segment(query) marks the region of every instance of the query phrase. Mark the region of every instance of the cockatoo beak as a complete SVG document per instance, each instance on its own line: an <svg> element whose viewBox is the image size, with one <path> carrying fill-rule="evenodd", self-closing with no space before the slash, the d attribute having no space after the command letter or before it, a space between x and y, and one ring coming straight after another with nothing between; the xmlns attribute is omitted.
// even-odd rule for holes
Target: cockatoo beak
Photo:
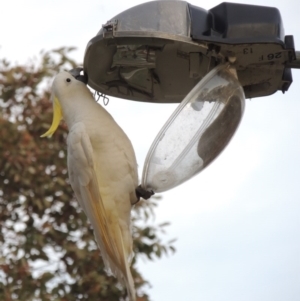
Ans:
<svg viewBox="0 0 300 301"><path fill-rule="evenodd" d="M89 83L88 82L88 78L87 73L85 73L82 67L79 67L72 69L68 71L75 79L84 83L85 84Z"/></svg>
<svg viewBox="0 0 300 301"><path fill-rule="evenodd" d="M40 136L43 137L52 137L52 136L58 127L59 124L62 118L62 109L59 101L57 97L55 96L53 96L53 119L52 124L48 131L42 135Z"/></svg>

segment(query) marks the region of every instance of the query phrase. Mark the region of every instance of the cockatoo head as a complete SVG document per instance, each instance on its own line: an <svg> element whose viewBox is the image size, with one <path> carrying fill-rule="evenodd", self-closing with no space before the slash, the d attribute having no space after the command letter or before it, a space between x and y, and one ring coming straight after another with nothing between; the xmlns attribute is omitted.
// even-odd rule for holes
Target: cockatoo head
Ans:
<svg viewBox="0 0 300 301"><path fill-rule="evenodd" d="M87 75L81 75L83 68L75 68L68 72L64 71L60 72L55 78L52 85L52 91L51 98L53 105L53 119L52 124L48 131L40 137L47 137L47 136L51 137L57 129L60 122L63 117L63 113L61 101L69 98L65 96L71 95L72 93L76 93L77 88L81 89L87 82Z"/></svg>

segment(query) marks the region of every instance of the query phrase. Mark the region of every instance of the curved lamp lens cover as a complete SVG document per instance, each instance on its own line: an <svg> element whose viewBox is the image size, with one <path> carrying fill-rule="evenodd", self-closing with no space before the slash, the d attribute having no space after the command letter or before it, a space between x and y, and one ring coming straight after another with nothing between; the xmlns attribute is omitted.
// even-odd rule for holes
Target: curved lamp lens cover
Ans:
<svg viewBox="0 0 300 301"><path fill-rule="evenodd" d="M236 78L235 71L229 64L223 64L217 66L211 71L194 87L177 108L160 131L149 150L145 161L142 179L142 186L146 189L156 192L162 192L173 188L186 181L197 174L213 161L221 152L229 142L236 130L242 117L245 105L245 98L242 86Z"/></svg>

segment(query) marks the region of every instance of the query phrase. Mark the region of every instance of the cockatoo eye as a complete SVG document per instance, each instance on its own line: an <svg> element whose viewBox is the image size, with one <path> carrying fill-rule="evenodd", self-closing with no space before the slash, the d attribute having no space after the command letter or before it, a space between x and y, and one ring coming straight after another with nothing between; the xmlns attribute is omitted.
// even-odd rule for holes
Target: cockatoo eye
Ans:
<svg viewBox="0 0 300 301"><path fill-rule="evenodd" d="M72 79L68 78L67 77L66 82L71 82L71 80Z"/></svg>

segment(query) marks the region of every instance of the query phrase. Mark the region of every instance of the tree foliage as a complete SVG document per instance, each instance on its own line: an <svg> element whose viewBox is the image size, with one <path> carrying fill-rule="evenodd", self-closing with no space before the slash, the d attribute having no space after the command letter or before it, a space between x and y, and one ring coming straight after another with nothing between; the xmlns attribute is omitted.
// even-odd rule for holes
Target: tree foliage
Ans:
<svg viewBox="0 0 300 301"><path fill-rule="evenodd" d="M48 52L41 52L40 57L29 62L26 66L14 65L5 60L0 61L0 223L0 300L6 301L13 300L27 301L34 300L68 300L100 300L105 301L126 300L126 290L119 285L114 277L107 275L89 223L74 196L68 181L66 162L66 145L67 127L63 122L51 139L41 139L40 135L48 129L52 120L52 105L49 99L49 89L52 78L60 69L68 70L78 65L68 57L72 48L62 48ZM135 206L133 214L133 231L135 256L132 266L132 271L138 294L138 301L150 300L145 291L146 281L137 269L136 259L143 256L147 259L152 259L173 250L172 242L162 242L161 234L166 224L157 225L153 224L153 210L157 203L157 199L145 202L141 201Z"/></svg>

